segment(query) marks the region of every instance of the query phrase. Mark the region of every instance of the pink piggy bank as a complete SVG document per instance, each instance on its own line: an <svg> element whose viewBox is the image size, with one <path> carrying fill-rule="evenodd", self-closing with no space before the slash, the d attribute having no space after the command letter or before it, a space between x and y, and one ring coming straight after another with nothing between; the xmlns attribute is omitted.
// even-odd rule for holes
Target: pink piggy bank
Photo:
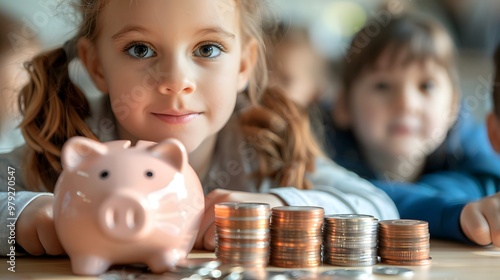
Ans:
<svg viewBox="0 0 500 280"><path fill-rule="evenodd" d="M102 143L83 137L74 137L67 141L62 150L63 171L58 179L55 189L54 220L58 237L71 260L73 273L83 275L97 275L103 273L113 264L129 264L142 263L148 265L153 272L158 273L172 269L179 260L185 259L193 246L204 211L204 199L202 187L197 175L188 163L187 154L181 142L174 139L168 139L160 143L140 141L132 148L130 141L115 141Z"/></svg>

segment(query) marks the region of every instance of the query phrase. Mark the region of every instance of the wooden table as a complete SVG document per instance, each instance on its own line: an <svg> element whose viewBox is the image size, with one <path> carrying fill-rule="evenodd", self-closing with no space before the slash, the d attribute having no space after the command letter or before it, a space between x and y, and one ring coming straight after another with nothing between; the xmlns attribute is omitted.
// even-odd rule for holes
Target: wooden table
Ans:
<svg viewBox="0 0 500 280"><path fill-rule="evenodd" d="M452 280L471 279L475 280L500 279L500 248L470 246L457 243L435 240L431 240L431 249L432 264L428 266L416 266L408 267L415 272L412 278L405 278L394 276L382 276L373 274L371 279L429 279ZM69 258L60 257L56 258L50 257L16 257L16 273L8 272L7 258L1 258L0 271L0 279L77 279L81 280L88 279L102 279L106 280L127 279L157 279L166 280L174 278L163 275L156 275L145 273L140 273L138 268L130 267L117 267L98 277L90 277L74 276L71 271ZM203 258L214 257L214 253L196 252L190 254L190 257ZM328 266L324 265L312 271L319 273L325 270L340 269L346 269L346 267ZM373 267L386 266L378 263L377 266L349 268L371 272ZM269 266L268 270L273 271L289 270Z"/></svg>

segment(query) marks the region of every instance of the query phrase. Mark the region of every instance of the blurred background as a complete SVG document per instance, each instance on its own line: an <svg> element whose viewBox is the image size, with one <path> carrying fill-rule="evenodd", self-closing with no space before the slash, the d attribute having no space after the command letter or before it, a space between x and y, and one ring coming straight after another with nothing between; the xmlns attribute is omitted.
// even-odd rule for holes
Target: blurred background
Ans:
<svg viewBox="0 0 500 280"><path fill-rule="evenodd" d="M332 72L332 79L336 78L339 63L344 57L353 35L365 24L374 21L374 27L384 18L395 16L404 12L429 16L436 19L447 28L453 38L458 51L458 66L463 104L464 114L470 114L476 121L483 121L485 115L491 108L490 96L493 67L492 57L496 46L500 41L500 1L496 0L315 0L311 1L299 0L271 0L283 21L287 21L292 24L306 27L315 46L329 61ZM333 95L337 87L333 83Z"/></svg>
<svg viewBox="0 0 500 280"><path fill-rule="evenodd" d="M339 63L343 58L352 37L364 24L373 19L396 15L404 12L421 13L435 17L447 28L454 39L458 52L460 83L465 109L475 120L482 121L486 112L491 108L490 93L493 65L491 58L497 43L500 42L500 0L268 0L275 11L275 15L288 24L302 27L307 30L315 48L331 69L328 75L330 84L327 100L335 95ZM29 39L36 38L38 50L53 48L62 44L73 35L79 18L72 10L68 0L0 0L0 12L8 15L22 24L22 29L11 32L7 39L13 49ZM7 126L0 124L0 135L11 135L3 132ZM1 95L1 102L6 104L6 97Z"/></svg>

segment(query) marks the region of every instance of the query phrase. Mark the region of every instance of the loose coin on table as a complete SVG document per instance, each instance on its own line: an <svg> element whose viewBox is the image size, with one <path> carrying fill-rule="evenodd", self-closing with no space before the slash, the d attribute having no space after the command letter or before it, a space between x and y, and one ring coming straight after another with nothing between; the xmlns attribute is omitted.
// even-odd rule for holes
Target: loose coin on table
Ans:
<svg viewBox="0 0 500 280"><path fill-rule="evenodd" d="M362 270L342 269L337 269L333 270L328 270L321 273L322 276L331 276L335 277L332 279L340 279L359 280L364 280L369 279L371 278L371 274L367 272Z"/></svg>
<svg viewBox="0 0 500 280"><path fill-rule="evenodd" d="M402 277L410 277L414 275L414 271L410 269L401 267L387 267L383 266L385 267L375 267L372 272L375 274L384 275L390 275Z"/></svg>

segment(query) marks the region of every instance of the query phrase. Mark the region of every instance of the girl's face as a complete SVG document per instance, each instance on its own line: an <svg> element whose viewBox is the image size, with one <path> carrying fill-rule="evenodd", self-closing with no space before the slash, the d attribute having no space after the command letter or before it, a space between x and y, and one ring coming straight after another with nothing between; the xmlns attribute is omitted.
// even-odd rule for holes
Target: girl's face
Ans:
<svg viewBox="0 0 500 280"><path fill-rule="evenodd" d="M97 87L104 93L109 93L113 111L119 126L118 130L121 138L135 141L140 139L158 142L167 137L175 137L182 141L190 153L207 139L215 135L227 122L235 107L237 93L245 88L253 66L255 43L242 41L238 11L234 0L147 0L133 1L109 0L98 20L98 34L95 44L85 39L79 41L79 55L89 71Z"/></svg>
<svg viewBox="0 0 500 280"><path fill-rule="evenodd" d="M446 70L431 60L417 61L402 64L403 58L396 57L394 63L391 57L392 53L384 52L373 69L368 69L360 75L354 83L349 96L348 105L350 124L365 153L369 153L373 157L388 160L416 160L421 159L431 153L443 142L447 132L455 119L454 108L455 102L454 91L450 77Z"/></svg>
<svg viewBox="0 0 500 280"><path fill-rule="evenodd" d="M276 50L274 56L276 66L271 77L272 81L283 88L288 96L298 104L304 107L311 105L319 93L318 76L318 71L321 66L311 47L304 44L294 42L290 42L279 46ZM297 45L291 45L295 43Z"/></svg>
<svg viewBox="0 0 500 280"><path fill-rule="evenodd" d="M24 46L15 52L10 50L0 54L0 100L2 100L2 104L0 104L0 129L3 123L7 123L12 121L12 119L20 117L17 104L18 93L29 80L28 72L23 68L23 63L31 58L36 51L36 48L33 43L33 46Z"/></svg>

